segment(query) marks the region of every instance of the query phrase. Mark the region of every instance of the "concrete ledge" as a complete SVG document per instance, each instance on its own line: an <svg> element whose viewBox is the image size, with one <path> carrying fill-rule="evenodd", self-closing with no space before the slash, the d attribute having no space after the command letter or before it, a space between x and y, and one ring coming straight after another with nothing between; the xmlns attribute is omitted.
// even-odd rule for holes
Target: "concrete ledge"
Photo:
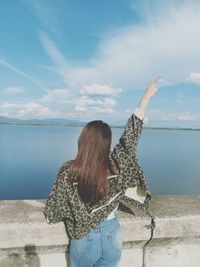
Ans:
<svg viewBox="0 0 200 267"><path fill-rule="evenodd" d="M200 267L200 194L193 196L158 196L153 198L150 207L151 212L155 217L156 225L152 239L144 249L144 245L151 236L150 222L150 218L139 212L136 216L120 211L117 212L121 225L123 244L123 249L122 258L119 266L124 267L135 266L162 267L166 266L179 267ZM63 267L69 266L67 248L68 241L63 224L48 225L45 220L42 211L44 204L44 200L22 200L18 201L0 201L0 267L21 267L25 266L38 267Z"/></svg>

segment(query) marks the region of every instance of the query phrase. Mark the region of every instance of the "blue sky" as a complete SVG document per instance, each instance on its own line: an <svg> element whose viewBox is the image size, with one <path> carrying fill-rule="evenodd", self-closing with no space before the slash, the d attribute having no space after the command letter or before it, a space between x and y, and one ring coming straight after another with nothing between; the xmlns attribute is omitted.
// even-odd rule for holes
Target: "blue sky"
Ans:
<svg viewBox="0 0 200 267"><path fill-rule="evenodd" d="M59 117L71 119L84 120L102 119L111 124L122 124L135 109L141 97L149 83L155 76L160 75L164 78L159 86L159 90L149 105L146 115L145 122L146 126L185 127L200 128L200 28L200 1L165 1L103 0L99 1L89 0L13 0L8 0L0 2L0 115L17 118L40 118Z"/></svg>

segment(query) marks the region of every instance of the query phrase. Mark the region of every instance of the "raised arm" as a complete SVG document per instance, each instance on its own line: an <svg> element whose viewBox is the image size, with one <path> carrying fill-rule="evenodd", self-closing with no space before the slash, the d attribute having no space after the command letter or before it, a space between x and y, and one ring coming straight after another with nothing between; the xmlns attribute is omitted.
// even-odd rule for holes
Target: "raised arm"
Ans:
<svg viewBox="0 0 200 267"><path fill-rule="evenodd" d="M124 132L123 133L119 140L119 143L116 145L111 153L111 160L115 160L114 161L118 168L119 169L123 163L126 158L131 156L132 157L135 155L138 142L140 138L143 125L143 121L146 109L150 100L154 95L157 91L156 84L160 77L157 77L149 86L146 90L137 107L135 111L129 118L127 121Z"/></svg>
<svg viewBox="0 0 200 267"><path fill-rule="evenodd" d="M146 90L142 98L141 99L139 104L137 108L136 107L135 115L141 119L142 120L143 120L145 113L146 110L149 102L154 95L156 94L157 90L157 89L156 85L160 78L160 76L158 76L149 86Z"/></svg>

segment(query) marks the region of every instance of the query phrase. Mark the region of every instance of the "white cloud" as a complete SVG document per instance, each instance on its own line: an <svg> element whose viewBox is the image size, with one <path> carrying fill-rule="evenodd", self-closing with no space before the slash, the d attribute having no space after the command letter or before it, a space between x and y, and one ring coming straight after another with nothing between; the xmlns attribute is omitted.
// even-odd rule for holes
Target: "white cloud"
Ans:
<svg viewBox="0 0 200 267"><path fill-rule="evenodd" d="M56 112L47 107L37 103L31 102L23 104L20 103L20 104L4 102L0 107L0 114L4 116L24 117L31 117L35 118L40 117L50 117L59 115L60 114L56 114Z"/></svg>
<svg viewBox="0 0 200 267"><path fill-rule="evenodd" d="M49 102L58 103L56 102L63 103L68 103L72 102L68 99L69 95L69 90L65 89L52 89L52 90L48 92L49 93L45 95L38 101L45 102Z"/></svg>
<svg viewBox="0 0 200 267"><path fill-rule="evenodd" d="M113 32L109 32L99 44L98 49L93 57L83 66L68 64L66 59L56 47L51 40L42 41L45 49L53 61L56 65L57 71L69 85L81 87L85 84L97 83L102 84L108 84L112 83L115 86L130 88L132 90L144 87L155 75L160 74L171 83L183 82L188 75L195 69L200 69L200 63L198 59L200 56L200 37L199 33L200 21L200 3L197 1L186 1L179 5L173 5L171 0L166 10L166 5L158 4L159 8L152 15L153 9L150 13L144 12L143 16L148 16L143 24L124 27ZM53 45L53 50L49 49ZM59 64L65 62L65 64Z"/></svg>
<svg viewBox="0 0 200 267"><path fill-rule="evenodd" d="M199 84L200 84L200 72L192 72L191 74L190 72L189 78L188 76L187 81L192 83Z"/></svg>
<svg viewBox="0 0 200 267"><path fill-rule="evenodd" d="M87 96L88 95L84 95L79 98L78 97L75 101L75 111L83 112L87 112L89 113L92 111L96 113L112 114L113 112L113 108L116 104L116 101L112 98L108 98L108 97L101 99L96 100Z"/></svg>
<svg viewBox="0 0 200 267"><path fill-rule="evenodd" d="M71 87L70 96L73 94L75 99L70 102L74 104L74 111L77 112L84 113L85 117L90 117L90 113L92 112L96 114L109 114L113 113L113 108L116 104L116 102L112 97L117 96L123 90L104 83L94 83L95 79L90 78L91 73L90 68L85 68L83 69L75 66L76 72L74 72L74 68L69 64L67 60L64 56L58 49L55 43L45 34L41 32L40 35L40 39L48 56L52 60L54 64L55 72L60 75L65 83L70 90ZM80 75L84 79L91 81L87 84L79 83ZM97 100L87 96L92 96L99 97ZM79 93L83 95L80 97L76 97ZM80 73L77 75L77 71L78 73L80 68ZM103 96L108 96L106 97L102 99ZM76 74L78 79L75 78ZM46 96L43 100L47 98Z"/></svg>
<svg viewBox="0 0 200 267"><path fill-rule="evenodd" d="M11 87L8 87L4 89L3 93L9 95L22 94L26 92L26 91L23 87L19 86L15 86Z"/></svg>
<svg viewBox="0 0 200 267"><path fill-rule="evenodd" d="M190 112L186 112L182 114L177 116L177 120L184 121L199 121L200 119L200 118L199 114L197 114Z"/></svg>
<svg viewBox="0 0 200 267"><path fill-rule="evenodd" d="M50 91L41 98L27 103L16 103L8 102L0 103L0 115L5 116L23 118L47 118L52 117L75 118L84 119L90 119L94 116L97 116L103 114L107 115L113 113L113 108L116 104L116 100L110 97L93 98L86 95L83 95L80 97L72 99L69 99L69 91L66 89L53 89Z"/></svg>
<svg viewBox="0 0 200 267"><path fill-rule="evenodd" d="M196 122L200 121L200 113L198 112L187 112L189 111L181 112L170 112L157 109L151 109L148 113L148 120L149 122L156 121L168 122L179 121L196 121Z"/></svg>
<svg viewBox="0 0 200 267"><path fill-rule="evenodd" d="M93 84L89 85L84 85L82 89L80 91L81 94L90 95L111 96L115 96L122 92L122 89L120 88L114 88L108 85L104 84Z"/></svg>
<svg viewBox="0 0 200 267"><path fill-rule="evenodd" d="M59 105L58 103L54 103L53 105L49 105L52 103L47 102L45 103L35 101L35 102L31 101L33 102L23 103L16 103L6 102L0 103L0 116L6 116L14 118L26 119L33 118L40 118L38 119L47 118L54 118L56 117L70 119L78 119L85 120L85 117L87 117L87 113L82 116L82 113L75 111L74 113L71 109L69 109L67 105Z"/></svg>
<svg viewBox="0 0 200 267"><path fill-rule="evenodd" d="M179 9L169 13L162 17L155 18L155 21L152 21L147 24L139 26L132 26L125 28L118 32L113 37L106 40L101 44L99 55L94 60L95 70L103 76L105 80L115 77L115 82L120 85L134 86L141 85L145 81L151 80L155 75L160 74L172 82L183 81L191 69L198 66L200 69L200 65L197 60L200 55L200 38L198 33L200 25L200 6L186 5Z"/></svg>
<svg viewBox="0 0 200 267"><path fill-rule="evenodd" d="M38 114L47 114L44 116L64 116L70 113L66 106L70 106L71 111L73 104L75 112L71 112L72 115L77 114L88 117L92 114L97 115L112 114L117 101L113 98L123 91L121 88L132 90L144 89L149 81L157 74L161 74L168 84L183 82L190 72L189 77L187 81L200 84L200 63L198 59L200 56L200 37L199 33L200 21L200 5L199 1L184 1L179 5L172 5L173 1L166 1L168 8L158 0L155 10L145 10L143 5L140 15L143 16L142 23L123 27L113 32L108 32L101 41L94 55L87 61L80 64L74 62L70 62L59 49L57 44L46 35L45 33L41 32L39 37L46 53L53 63L53 65L48 67L62 77L67 89L54 89L50 90L44 85L13 65L4 60L0 59L0 64L26 78L46 92L46 94L35 102L31 101L27 105L23 104L11 104L4 107L4 112L7 107L8 113L17 114L32 114L36 117L38 108ZM156 120L167 121L183 121L188 118L191 120L200 117L196 113L160 112L149 113L150 117ZM179 93L177 101L181 102L183 97ZM137 3L145 2L149 4L149 1L137 1ZM82 96L78 97L80 93Z"/></svg>

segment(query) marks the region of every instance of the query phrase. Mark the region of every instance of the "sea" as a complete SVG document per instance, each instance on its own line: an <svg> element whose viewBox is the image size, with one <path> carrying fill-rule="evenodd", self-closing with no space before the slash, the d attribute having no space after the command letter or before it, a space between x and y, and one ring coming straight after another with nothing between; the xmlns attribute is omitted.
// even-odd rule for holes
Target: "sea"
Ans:
<svg viewBox="0 0 200 267"><path fill-rule="evenodd" d="M67 160L74 159L77 152L77 140L83 127L34 126L26 125L14 125L0 124L0 200L28 199L43 199L47 198L59 169L62 164ZM200 194L200 130L178 129L152 129L144 128L137 149L137 155L147 180L148 187L152 195L165 195L182 194L187 195ZM112 128L112 148L116 145L124 129L122 128Z"/></svg>

